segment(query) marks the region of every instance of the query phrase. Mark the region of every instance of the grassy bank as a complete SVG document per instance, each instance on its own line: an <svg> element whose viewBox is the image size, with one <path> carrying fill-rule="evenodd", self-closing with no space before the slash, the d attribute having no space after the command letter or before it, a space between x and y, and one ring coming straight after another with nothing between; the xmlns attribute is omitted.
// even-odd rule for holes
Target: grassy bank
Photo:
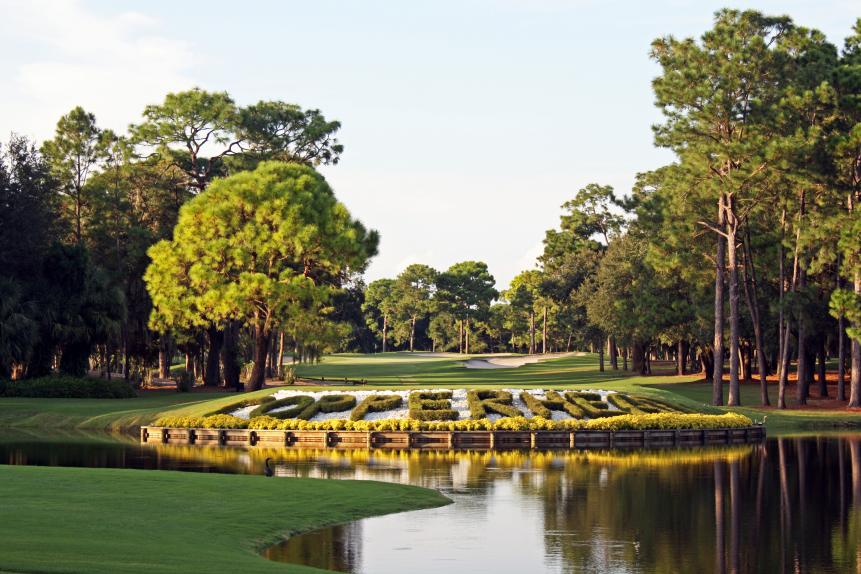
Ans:
<svg viewBox="0 0 861 574"><path fill-rule="evenodd" d="M0 397L0 427L109 430L124 430L152 422L160 413L176 407L208 402L217 397L226 397L225 393L177 393L173 391L142 392L139 397L130 399L10 398ZM236 394L228 395L235 400Z"/></svg>
<svg viewBox="0 0 861 574"><path fill-rule="evenodd" d="M0 466L0 499L4 500L0 534L0 571L18 572L106 574L147 572L153 574L200 572L224 573L263 572L320 572L316 570L267 561L257 554L260 549L289 534L381 514L445 505L449 500L435 491L410 486L363 481L338 481L307 479L268 479L258 476L103 469Z"/></svg>

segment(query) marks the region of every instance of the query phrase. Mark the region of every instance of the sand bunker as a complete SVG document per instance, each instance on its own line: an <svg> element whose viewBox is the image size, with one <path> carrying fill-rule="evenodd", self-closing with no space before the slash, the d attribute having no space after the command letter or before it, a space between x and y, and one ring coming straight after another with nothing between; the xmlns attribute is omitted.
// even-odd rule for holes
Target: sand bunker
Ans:
<svg viewBox="0 0 861 574"><path fill-rule="evenodd" d="M521 356L504 356L484 358L477 358L469 359L463 363L466 368L478 369L495 369L516 368L525 365L543 361L571 356L578 356L583 353L570 353L537 354Z"/></svg>

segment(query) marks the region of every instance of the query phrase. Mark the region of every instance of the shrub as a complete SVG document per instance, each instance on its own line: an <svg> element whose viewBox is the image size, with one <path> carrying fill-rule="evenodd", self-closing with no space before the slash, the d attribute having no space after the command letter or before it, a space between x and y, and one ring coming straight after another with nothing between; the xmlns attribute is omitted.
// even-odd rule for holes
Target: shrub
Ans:
<svg viewBox="0 0 861 574"><path fill-rule="evenodd" d="M637 415L670 412L680 412L680 410L665 403L656 400L639 397L635 397L619 393L613 393L608 396L608 401L624 412Z"/></svg>
<svg viewBox="0 0 861 574"><path fill-rule="evenodd" d="M586 428L600 430L631 430L664 429L696 429L735 428L748 426L752 425L752 420L745 416L735 413L727 413L720 415L714 415L679 413L657 413L639 415L631 414L621 415L611 418L589 420Z"/></svg>
<svg viewBox="0 0 861 574"><path fill-rule="evenodd" d="M248 420L228 415L221 414L202 417L184 416L165 416L156 420L155 426L178 428L197 428L220 429L243 429L248 427L249 422Z"/></svg>
<svg viewBox="0 0 861 574"><path fill-rule="evenodd" d="M573 392L566 392L564 396L566 400L576 406L584 414L590 418L595 418L619 416L621 413L617 411L608 411L608 406L600 400L596 401L582 398L581 393Z"/></svg>
<svg viewBox="0 0 861 574"><path fill-rule="evenodd" d="M552 410L563 411L565 402L559 394L552 391L547 393L544 399L539 399L526 391L520 393L520 397L534 415L547 419L552 419Z"/></svg>
<svg viewBox="0 0 861 574"><path fill-rule="evenodd" d="M275 398L271 394L249 399L245 399L231 403L219 408L208 415L229 414L241 408L263 404L269 402L275 401Z"/></svg>
<svg viewBox="0 0 861 574"><path fill-rule="evenodd" d="M340 395L326 395L321 397L317 402L320 411L325 413L340 412L350 410L356 406L357 402L356 398L351 395L342 394Z"/></svg>
<svg viewBox="0 0 861 574"><path fill-rule="evenodd" d="M64 375L51 375L39 378L8 381L3 386L3 395L10 397L51 398L133 398L137 396L130 383L122 379L111 379L80 378Z"/></svg>
<svg viewBox="0 0 861 574"><path fill-rule="evenodd" d="M172 376L175 378L176 384L176 388L178 392L190 392L194 384L194 378L193 374L182 367L171 369Z"/></svg>
<svg viewBox="0 0 861 574"><path fill-rule="evenodd" d="M555 403L561 403L562 410L568 413L573 419L583 419L585 416L585 412L576 404L569 401L564 398L556 391L548 391L546 394L547 399Z"/></svg>
<svg viewBox="0 0 861 574"><path fill-rule="evenodd" d="M451 404L452 392L411 392L408 399L409 418L421 421L457 420L460 414L451 408Z"/></svg>
<svg viewBox="0 0 861 574"><path fill-rule="evenodd" d="M370 412L382 412L395 409L402 405L403 401L402 396L390 394L388 395L380 394L374 394L367 397L352 410L350 417L350 421L361 421Z"/></svg>
<svg viewBox="0 0 861 574"><path fill-rule="evenodd" d="M523 415L517 408L512 405L513 398L510 392L498 390L471 390L467 392L467 401L470 411L472 419L479 419L486 418L489 413L501 414L504 417L517 417Z"/></svg>
<svg viewBox="0 0 861 574"><path fill-rule="evenodd" d="M249 418L265 415L279 419L298 418L306 420L314 416L318 410L316 402L313 397L306 395L297 395L281 399L262 402L261 404L250 413ZM273 413L272 410L289 406L294 407Z"/></svg>

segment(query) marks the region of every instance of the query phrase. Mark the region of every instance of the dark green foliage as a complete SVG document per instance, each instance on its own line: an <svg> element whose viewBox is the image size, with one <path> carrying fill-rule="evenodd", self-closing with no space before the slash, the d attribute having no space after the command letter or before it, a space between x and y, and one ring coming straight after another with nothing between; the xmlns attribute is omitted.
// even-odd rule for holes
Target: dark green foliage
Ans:
<svg viewBox="0 0 861 574"><path fill-rule="evenodd" d="M110 380L102 379L80 378L62 375L57 375L25 380L7 381L0 389L6 397L59 398L115 398L119 399L136 397L136 393L128 383L119 379Z"/></svg>
<svg viewBox="0 0 861 574"><path fill-rule="evenodd" d="M585 411L576 404L571 402L564 398L556 391L550 391L546 393L547 399L556 402L562 402L562 409L569 414L572 418L581 419L585 417Z"/></svg>
<svg viewBox="0 0 861 574"><path fill-rule="evenodd" d="M205 414L204 416L211 416L221 414L230 414L239 409L242 408L254 405L260 405L275 401L274 395L266 395L261 397L249 399L244 399L230 404L211 412Z"/></svg>
<svg viewBox="0 0 861 574"><path fill-rule="evenodd" d="M552 419L552 410L563 411L565 402L558 394L551 391L546 394L544 399L539 399L526 391L520 393L521 398L533 414L548 419ZM554 393L553 397L551 399L551 393Z"/></svg>
<svg viewBox="0 0 861 574"><path fill-rule="evenodd" d="M409 411L409 418L417 420L429 421L434 420L457 420L460 414L451 408L451 400L452 394L449 390L440 392L414 392L410 393L408 401Z"/></svg>
<svg viewBox="0 0 861 574"><path fill-rule="evenodd" d="M261 404L250 413L249 418L266 415L276 418L283 419L297 418L308 420L315 415L317 411L315 398L306 395L298 395L280 399L267 401ZM293 405L293 407L282 411L272 412L272 410Z"/></svg>
<svg viewBox="0 0 861 574"><path fill-rule="evenodd" d="M176 382L176 387L178 392L190 392L194 384L194 379L193 374L182 367L175 369L171 367L171 374L174 378Z"/></svg>
<svg viewBox="0 0 861 574"><path fill-rule="evenodd" d="M582 396L589 393L567 392L564 394L566 400L580 409L584 415L590 418L595 418L616 416L624 413L617 411L609 411L607 404L599 400L588 400Z"/></svg>
<svg viewBox="0 0 861 574"><path fill-rule="evenodd" d="M487 418L488 414L497 414L507 417L522 416L522 414L517 408L512 405L513 399L511 392L498 390L472 390L467 392L467 401L472 418L476 420L484 418Z"/></svg>
<svg viewBox="0 0 861 574"><path fill-rule="evenodd" d="M402 405L403 401L402 397L398 395L390 395L379 394L375 395L369 395L351 411L350 420L354 421L363 420L366 415L371 412L383 412L397 408Z"/></svg>
<svg viewBox="0 0 861 574"><path fill-rule="evenodd" d="M326 395L317 400L319 411L325 413L340 412L353 409L356 405L357 402L355 396L343 394L341 395Z"/></svg>

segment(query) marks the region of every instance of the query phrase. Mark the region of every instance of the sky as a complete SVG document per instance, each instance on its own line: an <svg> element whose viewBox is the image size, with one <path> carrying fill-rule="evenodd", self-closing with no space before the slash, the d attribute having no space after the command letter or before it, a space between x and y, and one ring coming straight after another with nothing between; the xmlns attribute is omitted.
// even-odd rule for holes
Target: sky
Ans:
<svg viewBox="0 0 861 574"><path fill-rule="evenodd" d="M229 92L241 106L273 98L321 110L327 118L343 122L339 138L345 149L340 164L320 168L341 200L365 225L381 232L380 252L366 272L367 280L394 276L410 263L423 262L442 270L458 261L485 260L501 289L521 270L534 267L546 230L558 225L562 204L590 181L613 186L620 194L628 193L637 174L670 162L670 152L653 147L651 126L661 120L650 86L659 69L649 58L650 41L662 36L697 37L710 27L714 11L722 7L747 8L791 16L799 25L817 28L839 47L861 13L861 0L753 1L742 4L710 1L516 0L441 0L169 1L0 0L0 141L13 132L42 141L51 136L58 117L78 104L96 115L99 125L122 132L139 118L145 105L162 101L166 93L195 87Z"/></svg>

